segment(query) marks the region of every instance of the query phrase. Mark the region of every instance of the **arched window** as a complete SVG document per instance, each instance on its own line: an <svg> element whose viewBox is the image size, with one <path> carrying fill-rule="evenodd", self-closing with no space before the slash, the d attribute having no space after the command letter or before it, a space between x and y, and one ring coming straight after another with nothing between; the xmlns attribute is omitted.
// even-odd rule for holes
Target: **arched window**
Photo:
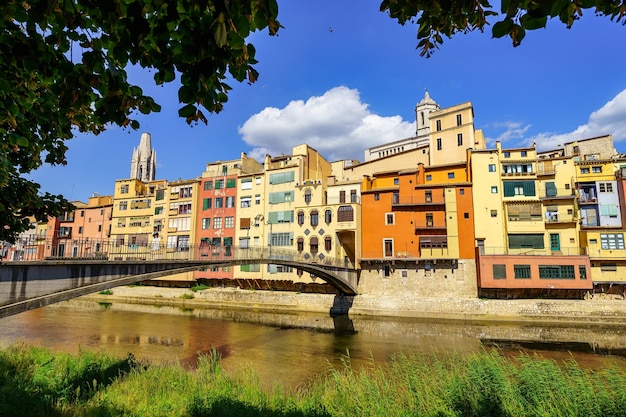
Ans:
<svg viewBox="0 0 626 417"><path fill-rule="evenodd" d="M332 250L332 239L330 236L326 236L328 237L325 237L325 242L324 240L325 246L325 250L328 252Z"/></svg>
<svg viewBox="0 0 626 417"><path fill-rule="evenodd" d="M316 237L311 237L310 242L310 251L312 254L316 254L318 251L318 238Z"/></svg>
<svg viewBox="0 0 626 417"><path fill-rule="evenodd" d="M340 206L338 209L337 221L341 222L354 221L354 212L352 207L350 206Z"/></svg>
<svg viewBox="0 0 626 417"><path fill-rule="evenodd" d="M304 239L302 238L298 238L297 241L297 250L298 252L302 252L304 249Z"/></svg>
<svg viewBox="0 0 626 417"><path fill-rule="evenodd" d="M306 189L304 193L304 199L307 204L311 202L311 191L310 189Z"/></svg>
<svg viewBox="0 0 626 417"><path fill-rule="evenodd" d="M317 209L310 212L310 223L313 228L319 224L319 218Z"/></svg>
<svg viewBox="0 0 626 417"><path fill-rule="evenodd" d="M325 210L325 222L326 224L330 224L332 221L332 211L330 209L326 209L328 210Z"/></svg>
<svg viewBox="0 0 626 417"><path fill-rule="evenodd" d="M298 225L303 225L304 223L304 213L303 211L299 211L297 214L297 219Z"/></svg>

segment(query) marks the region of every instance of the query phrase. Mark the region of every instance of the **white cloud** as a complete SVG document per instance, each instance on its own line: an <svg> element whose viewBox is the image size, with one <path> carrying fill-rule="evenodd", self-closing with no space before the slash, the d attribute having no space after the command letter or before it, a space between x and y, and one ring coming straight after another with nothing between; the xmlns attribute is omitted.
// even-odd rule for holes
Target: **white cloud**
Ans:
<svg viewBox="0 0 626 417"><path fill-rule="evenodd" d="M599 109L591 113L587 123L579 126L575 130L566 133L546 132L542 132L534 135L528 138L524 138L524 134L530 128L530 124L523 127L521 123L509 122L499 124L494 128L503 127L506 129L496 139L488 139L488 141L502 140L503 145L506 141L521 140L522 145L529 146L536 142L538 150L556 149L558 145L577 140L590 138L604 135L611 134L616 145L620 142L626 142L626 88Z"/></svg>
<svg viewBox="0 0 626 417"><path fill-rule="evenodd" d="M369 147L410 137L415 135L415 123L404 121L401 116L383 117L370 112L366 103L361 102L358 90L341 86L332 89L319 96L310 97L306 102L302 100L294 100L281 109L269 107L249 118L239 129L244 141L254 148L248 155L260 161L264 159L265 153L274 156L282 153L289 154L294 146L307 144L317 150L329 161L344 159L363 159L364 150Z"/></svg>

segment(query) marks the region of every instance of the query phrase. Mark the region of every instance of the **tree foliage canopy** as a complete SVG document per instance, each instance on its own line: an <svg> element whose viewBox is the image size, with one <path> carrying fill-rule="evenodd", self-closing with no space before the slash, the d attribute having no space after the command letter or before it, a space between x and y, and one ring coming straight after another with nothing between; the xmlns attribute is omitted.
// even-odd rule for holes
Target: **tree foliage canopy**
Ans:
<svg viewBox="0 0 626 417"><path fill-rule="evenodd" d="M0 234L0 240L13 241L17 234L29 228L29 216L41 221L71 209L71 204L61 196L39 192L39 185L23 177L43 164L66 164L66 142L78 132L100 133L112 124L136 129L140 126L134 115L160 111L160 106L138 86L129 82L125 68L131 65L152 69L156 85L178 80L179 115L189 123L208 121L204 112L220 112L228 98L228 79L253 82L258 78L254 46L246 41L252 32L266 29L271 36L280 29L277 0L5 0L0 5L0 111ZM421 55L429 56L443 41L443 37L475 30L484 30L490 16L501 18L492 27L493 37L509 36L516 46L522 41L526 30L545 27L548 17L557 17L569 27L588 8L622 23L626 14L626 2L603 0L502 0L500 13L495 12L486 0L383 0L379 8L402 24L416 22Z"/></svg>

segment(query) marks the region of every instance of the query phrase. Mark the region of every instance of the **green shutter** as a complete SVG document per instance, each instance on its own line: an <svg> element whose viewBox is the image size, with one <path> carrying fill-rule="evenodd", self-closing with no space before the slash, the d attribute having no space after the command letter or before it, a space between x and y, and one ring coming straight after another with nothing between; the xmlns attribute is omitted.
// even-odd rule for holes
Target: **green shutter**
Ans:
<svg viewBox="0 0 626 417"><path fill-rule="evenodd" d="M546 196L549 197L553 197L557 196L557 190L556 186L554 182L547 182L546 185Z"/></svg>
<svg viewBox="0 0 626 417"><path fill-rule="evenodd" d="M241 265L240 268L241 272L250 272L250 265L248 264L243 264L245 265Z"/></svg>
<svg viewBox="0 0 626 417"><path fill-rule="evenodd" d="M278 212L270 212L268 217L268 221L269 223L274 224L278 223Z"/></svg>
<svg viewBox="0 0 626 417"><path fill-rule="evenodd" d="M207 210L209 207L209 200L208 198L204 198L203 201L203 210Z"/></svg>
<svg viewBox="0 0 626 417"><path fill-rule="evenodd" d="M522 184L523 189L524 193L524 196L534 196L536 195L535 190L535 182L533 181L523 181Z"/></svg>
<svg viewBox="0 0 626 417"><path fill-rule="evenodd" d="M235 178L231 178L226 180L226 188L235 188L236 186L236 180Z"/></svg>
<svg viewBox="0 0 626 417"><path fill-rule="evenodd" d="M515 183L510 181L508 181L503 183L504 198L505 197L511 197L515 195Z"/></svg>

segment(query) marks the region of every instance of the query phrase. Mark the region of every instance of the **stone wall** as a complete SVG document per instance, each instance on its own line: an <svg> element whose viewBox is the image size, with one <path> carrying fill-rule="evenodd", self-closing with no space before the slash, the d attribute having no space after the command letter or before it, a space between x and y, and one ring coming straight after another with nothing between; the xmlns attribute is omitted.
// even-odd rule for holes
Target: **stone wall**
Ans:
<svg viewBox="0 0 626 417"><path fill-rule="evenodd" d="M400 262L396 260L394 264L376 263L368 263L361 266L362 268L357 289L358 295L372 295L404 297L408 293L414 298L434 297L449 298L476 298L478 293L477 286L475 260L469 260L426 262ZM385 276L386 272L386 267L390 276Z"/></svg>

